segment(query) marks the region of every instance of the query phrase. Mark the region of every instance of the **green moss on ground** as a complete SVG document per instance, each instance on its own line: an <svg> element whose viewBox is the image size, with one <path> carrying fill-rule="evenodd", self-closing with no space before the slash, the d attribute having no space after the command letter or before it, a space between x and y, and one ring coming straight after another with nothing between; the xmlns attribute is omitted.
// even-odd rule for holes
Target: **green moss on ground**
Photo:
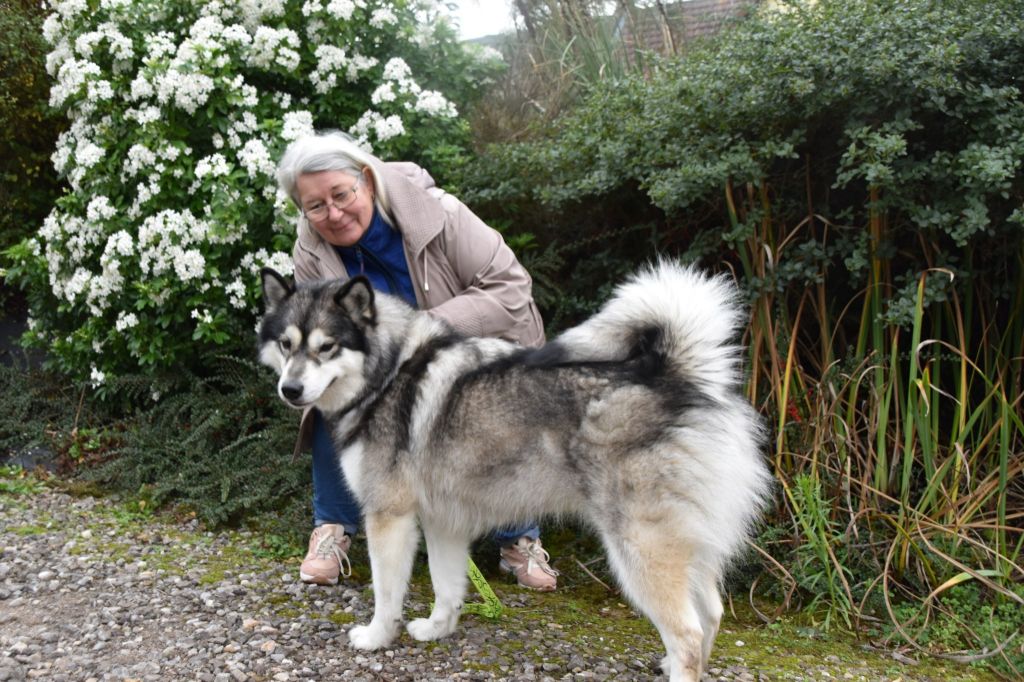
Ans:
<svg viewBox="0 0 1024 682"><path fill-rule="evenodd" d="M8 528L8 530L16 535L21 536L41 535L51 530L43 526L33 525L22 525L20 526L13 526Z"/></svg>

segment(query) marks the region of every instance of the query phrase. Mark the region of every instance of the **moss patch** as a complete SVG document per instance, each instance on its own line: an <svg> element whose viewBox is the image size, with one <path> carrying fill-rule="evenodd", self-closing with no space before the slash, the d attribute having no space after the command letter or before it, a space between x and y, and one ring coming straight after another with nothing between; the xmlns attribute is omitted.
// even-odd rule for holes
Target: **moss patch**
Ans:
<svg viewBox="0 0 1024 682"><path fill-rule="evenodd" d="M342 611L334 611L326 617L331 622L339 626L347 625L356 622L356 618L354 614Z"/></svg>
<svg viewBox="0 0 1024 682"><path fill-rule="evenodd" d="M49 531L46 527L35 525L21 525L19 526L13 526L8 528L7 530L12 533L19 536L24 536L41 535Z"/></svg>

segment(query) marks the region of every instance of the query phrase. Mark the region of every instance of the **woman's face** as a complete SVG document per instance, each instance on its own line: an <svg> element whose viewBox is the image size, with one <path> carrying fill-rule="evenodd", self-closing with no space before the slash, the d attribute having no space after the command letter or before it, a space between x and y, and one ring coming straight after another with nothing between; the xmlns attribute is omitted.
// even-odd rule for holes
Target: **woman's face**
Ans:
<svg viewBox="0 0 1024 682"><path fill-rule="evenodd" d="M343 171L323 171L303 174L297 178L296 187L300 201L300 206L312 227L330 244L344 247L353 246L359 241L371 224L374 207L373 199L374 189L372 175L364 171L359 178ZM322 216L313 215L325 211ZM335 204L344 206L340 210Z"/></svg>

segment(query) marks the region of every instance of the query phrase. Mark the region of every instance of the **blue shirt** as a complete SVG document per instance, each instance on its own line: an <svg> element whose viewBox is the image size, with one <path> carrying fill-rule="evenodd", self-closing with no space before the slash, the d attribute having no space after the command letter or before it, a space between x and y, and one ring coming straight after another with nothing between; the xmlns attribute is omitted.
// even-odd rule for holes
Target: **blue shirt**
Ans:
<svg viewBox="0 0 1024 682"><path fill-rule="evenodd" d="M375 208L370 225L357 244L350 247L334 246L350 276L363 275L368 278L374 289L400 297L415 308L417 304L414 287L408 268L401 234L386 223Z"/></svg>

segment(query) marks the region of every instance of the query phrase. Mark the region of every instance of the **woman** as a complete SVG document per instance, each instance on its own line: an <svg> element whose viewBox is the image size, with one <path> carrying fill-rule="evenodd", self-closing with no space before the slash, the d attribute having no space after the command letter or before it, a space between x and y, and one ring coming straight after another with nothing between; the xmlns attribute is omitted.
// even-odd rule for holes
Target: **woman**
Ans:
<svg viewBox="0 0 1024 682"><path fill-rule="evenodd" d="M288 147L278 167L278 182L302 212L293 254L296 282L339 279L362 273L379 290L402 298L411 305L447 321L455 330L467 335L500 337L530 347L544 344L542 320L531 296L532 280L497 232L485 224L457 199L434 186L433 178L415 163L386 163L367 153L341 133L325 133L299 138ZM348 575L347 553L361 517L358 505L345 483L330 436L318 411L304 413L300 434L312 433L314 530L299 574L304 582L335 585L340 575ZM497 531L502 569L513 573L522 587L546 591L555 590L557 572L549 567L549 557L541 545L537 526ZM302 434L298 448L307 440Z"/></svg>

